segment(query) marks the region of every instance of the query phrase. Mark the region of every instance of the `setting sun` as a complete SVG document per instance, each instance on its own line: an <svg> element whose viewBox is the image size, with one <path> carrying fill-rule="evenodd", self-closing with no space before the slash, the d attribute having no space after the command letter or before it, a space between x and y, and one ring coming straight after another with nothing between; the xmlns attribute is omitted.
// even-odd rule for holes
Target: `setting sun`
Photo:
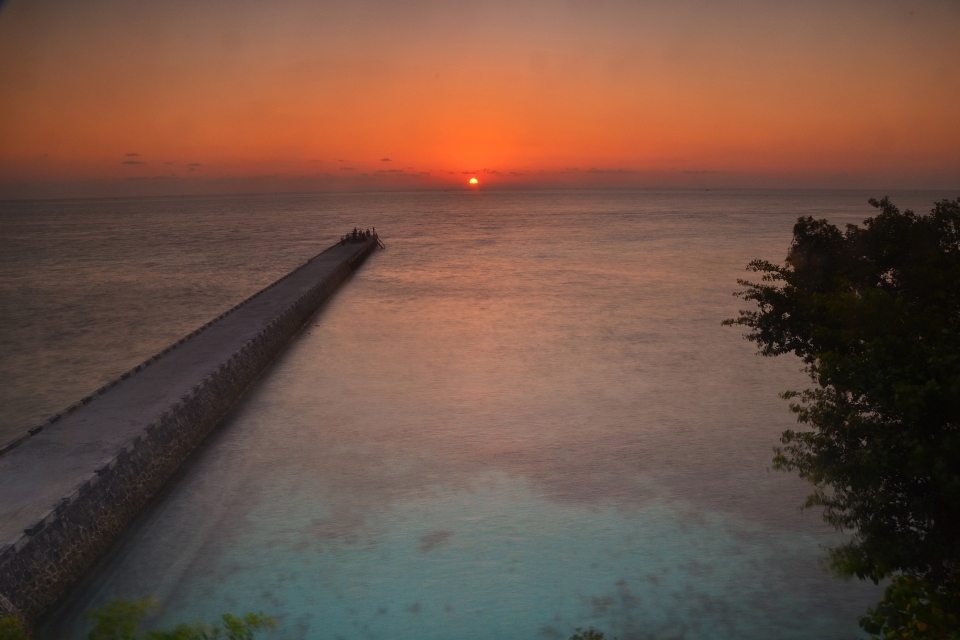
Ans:
<svg viewBox="0 0 960 640"><path fill-rule="evenodd" d="M479 183L478 179L476 178L472 178L469 180L469 184L472 185L478 185Z"/></svg>

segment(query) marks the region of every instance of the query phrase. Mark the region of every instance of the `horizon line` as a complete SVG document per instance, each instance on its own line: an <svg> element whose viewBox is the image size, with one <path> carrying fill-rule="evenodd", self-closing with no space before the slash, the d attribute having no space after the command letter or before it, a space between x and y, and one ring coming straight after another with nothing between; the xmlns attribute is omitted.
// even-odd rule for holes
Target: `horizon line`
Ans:
<svg viewBox="0 0 960 640"><path fill-rule="evenodd" d="M722 192L753 191L780 192L845 192L856 193L875 192L874 196L881 192L885 195L901 193L939 193L956 191L956 198L960 199L960 187L872 187L850 186L837 187L831 186L686 186L670 185L630 186L620 185L598 186L545 186L505 185L476 188L448 187L339 189L334 188L310 190L260 190L232 192L132 194L110 195L64 195L7 197L2 195L4 185L0 182L0 203L23 202L41 202L91 200L139 200L177 198L206 198L272 196L316 196L329 194L346 195L404 193L454 193L513 192L610 191L667 191Z"/></svg>

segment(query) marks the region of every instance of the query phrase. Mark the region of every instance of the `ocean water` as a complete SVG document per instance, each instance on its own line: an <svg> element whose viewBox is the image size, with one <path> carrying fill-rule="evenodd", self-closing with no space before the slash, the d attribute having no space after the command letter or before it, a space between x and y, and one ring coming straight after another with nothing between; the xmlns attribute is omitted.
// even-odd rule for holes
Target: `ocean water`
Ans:
<svg viewBox="0 0 960 640"><path fill-rule="evenodd" d="M719 326L742 305L730 295L750 258L783 259L797 215L856 223L872 213L863 192L643 190L291 195L0 203L0 310L2 314L0 439L11 437L105 382L297 265L353 226L376 227L386 242L308 326L100 564L57 606L44 627L45 638L81 638L86 628L81 612L115 597L156 596L163 609L148 622L157 627L198 619L214 622L221 612L266 611L279 621L272 638L555 639L589 625L621 639L857 638L856 616L881 596L877 586L833 579L819 566L824 546L843 540L813 513L798 510L808 488L795 477L768 470L779 432L795 424L778 392L807 386L797 359L760 359L738 330ZM923 211L944 194L905 193L894 200Z"/></svg>

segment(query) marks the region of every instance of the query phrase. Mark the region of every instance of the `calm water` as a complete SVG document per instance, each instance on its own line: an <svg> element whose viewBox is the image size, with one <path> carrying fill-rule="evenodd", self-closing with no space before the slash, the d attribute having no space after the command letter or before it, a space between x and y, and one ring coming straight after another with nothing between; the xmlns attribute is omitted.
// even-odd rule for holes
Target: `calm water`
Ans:
<svg viewBox="0 0 960 640"><path fill-rule="evenodd" d="M579 625L630 638L858 638L855 617L880 597L875 586L833 580L818 567L822 546L840 540L814 514L797 511L807 488L794 477L768 471L772 445L793 420L776 393L807 384L796 359L760 359L735 330L719 326L740 304L730 295L750 258L782 259L797 215L826 216L837 222L858 222L873 211L864 203L870 192L617 192L433 193L0 203L3 316L0 415L3 439L68 404L281 275L353 225L376 226L387 243L314 320L105 560L57 610L46 627L47 638L81 637L80 611L115 597L158 596L164 609L151 623L164 626L229 611L264 610L279 619L275 638L407 638L428 639L567 638ZM894 199L925 211L939 194L910 193Z"/></svg>

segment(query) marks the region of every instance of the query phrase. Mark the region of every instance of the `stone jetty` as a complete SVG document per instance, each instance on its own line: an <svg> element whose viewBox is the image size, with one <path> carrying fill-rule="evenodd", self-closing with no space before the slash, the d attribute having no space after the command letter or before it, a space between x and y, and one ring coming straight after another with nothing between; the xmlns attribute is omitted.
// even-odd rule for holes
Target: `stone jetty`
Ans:
<svg viewBox="0 0 960 640"><path fill-rule="evenodd" d="M376 236L345 238L295 270L13 442L0 445L0 616L14 614L30 626L104 553L132 519L235 404L296 333L380 243Z"/></svg>

